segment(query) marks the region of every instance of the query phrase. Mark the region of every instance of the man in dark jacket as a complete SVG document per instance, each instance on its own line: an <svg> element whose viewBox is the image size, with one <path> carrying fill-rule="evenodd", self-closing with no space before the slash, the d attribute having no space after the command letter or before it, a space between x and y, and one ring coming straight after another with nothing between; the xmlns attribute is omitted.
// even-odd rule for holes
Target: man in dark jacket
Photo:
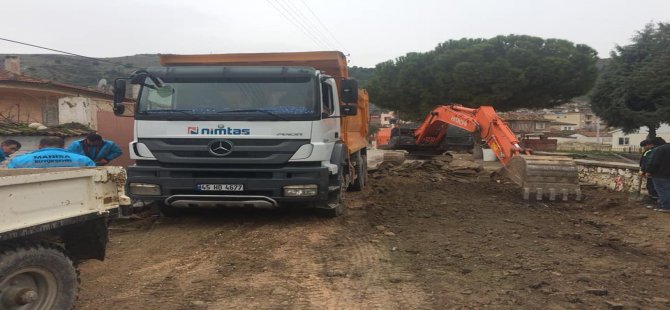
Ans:
<svg viewBox="0 0 670 310"><path fill-rule="evenodd" d="M644 176L646 180L646 186L649 196L655 203L658 198L658 195L654 187L652 179L650 175L647 175L647 166L653 152L654 148L655 148L666 143L665 139L658 137L651 139L647 139L641 142L640 145L644 150L640 160L640 169L642 176Z"/></svg>
<svg viewBox="0 0 670 310"><path fill-rule="evenodd" d="M659 198L659 207L656 211L666 212L670 212L670 144L664 144L664 145L656 147L652 153L651 157L648 162L646 171L652 176L652 179Z"/></svg>

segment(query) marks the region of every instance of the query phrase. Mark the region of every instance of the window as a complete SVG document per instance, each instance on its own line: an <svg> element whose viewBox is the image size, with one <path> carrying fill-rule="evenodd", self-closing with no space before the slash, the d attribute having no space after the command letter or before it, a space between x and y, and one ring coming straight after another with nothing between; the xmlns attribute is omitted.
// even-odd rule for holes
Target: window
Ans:
<svg viewBox="0 0 670 310"><path fill-rule="evenodd" d="M629 145L629 137L619 137L618 140L618 144L621 145Z"/></svg>
<svg viewBox="0 0 670 310"><path fill-rule="evenodd" d="M535 125L535 129L545 129L545 123L543 122L536 122Z"/></svg>
<svg viewBox="0 0 670 310"><path fill-rule="evenodd" d="M330 115L335 112L334 111L334 102L332 92L332 88L330 84L326 83L322 83L321 85L322 89L322 110L324 114Z"/></svg>

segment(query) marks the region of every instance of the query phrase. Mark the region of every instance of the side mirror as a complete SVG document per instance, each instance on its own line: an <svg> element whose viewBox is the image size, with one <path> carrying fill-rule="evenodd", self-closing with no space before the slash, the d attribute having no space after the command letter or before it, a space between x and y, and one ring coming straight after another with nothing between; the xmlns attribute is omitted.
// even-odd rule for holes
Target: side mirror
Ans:
<svg viewBox="0 0 670 310"><path fill-rule="evenodd" d="M114 83L113 96L113 110L116 116L121 115L125 112L125 107L124 103L126 96L126 79L115 79Z"/></svg>
<svg viewBox="0 0 670 310"><path fill-rule="evenodd" d="M358 105L356 104L346 104L340 106L340 114L344 116L353 116L357 115L358 107Z"/></svg>
<svg viewBox="0 0 670 310"><path fill-rule="evenodd" d="M341 99L344 103L351 104L356 104L358 101L358 84L357 80L348 79L342 80L341 85Z"/></svg>

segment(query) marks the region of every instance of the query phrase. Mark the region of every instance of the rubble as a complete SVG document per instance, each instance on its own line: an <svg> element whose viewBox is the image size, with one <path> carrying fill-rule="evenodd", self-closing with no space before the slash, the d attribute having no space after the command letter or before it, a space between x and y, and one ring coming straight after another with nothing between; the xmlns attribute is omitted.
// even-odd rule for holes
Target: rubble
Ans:
<svg viewBox="0 0 670 310"><path fill-rule="evenodd" d="M474 160L470 154L448 154L446 155L434 156L429 160L406 160L400 163L393 157L394 155L390 156L391 160L387 161L384 155L385 160L377 166L377 169L371 172L371 178L378 179L388 176L404 176L421 175L432 182L439 182L447 179L466 184L472 182L471 178L480 176L484 171L482 164Z"/></svg>

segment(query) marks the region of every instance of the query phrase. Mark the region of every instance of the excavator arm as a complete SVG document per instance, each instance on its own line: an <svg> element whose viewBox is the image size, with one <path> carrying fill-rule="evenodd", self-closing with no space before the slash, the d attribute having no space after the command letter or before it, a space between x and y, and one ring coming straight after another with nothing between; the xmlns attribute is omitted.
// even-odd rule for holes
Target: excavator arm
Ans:
<svg viewBox="0 0 670 310"><path fill-rule="evenodd" d="M431 111L419 128L418 127L414 132L417 145L432 145L439 144L444 138L446 134L448 126L455 126L467 131L474 133L478 133L491 149L503 165L507 165L513 156L524 153L515 135L507 125L504 120L499 117L491 106L482 106L476 109L467 108L459 105L443 105L438 107Z"/></svg>
<svg viewBox="0 0 670 310"><path fill-rule="evenodd" d="M439 106L429 113L420 127L414 130L415 143L419 146L436 146L443 142L448 126L455 126L472 133L478 133L482 139L487 143L495 155L503 165L503 173L523 189L523 197L528 200L533 193L539 201L547 195L550 200L554 200L560 195L565 202L571 194L577 200L581 200L581 193L576 165L571 158L556 156L541 156L531 155L521 147L516 137L504 120L500 118L491 106L483 106L473 109L454 104Z"/></svg>

